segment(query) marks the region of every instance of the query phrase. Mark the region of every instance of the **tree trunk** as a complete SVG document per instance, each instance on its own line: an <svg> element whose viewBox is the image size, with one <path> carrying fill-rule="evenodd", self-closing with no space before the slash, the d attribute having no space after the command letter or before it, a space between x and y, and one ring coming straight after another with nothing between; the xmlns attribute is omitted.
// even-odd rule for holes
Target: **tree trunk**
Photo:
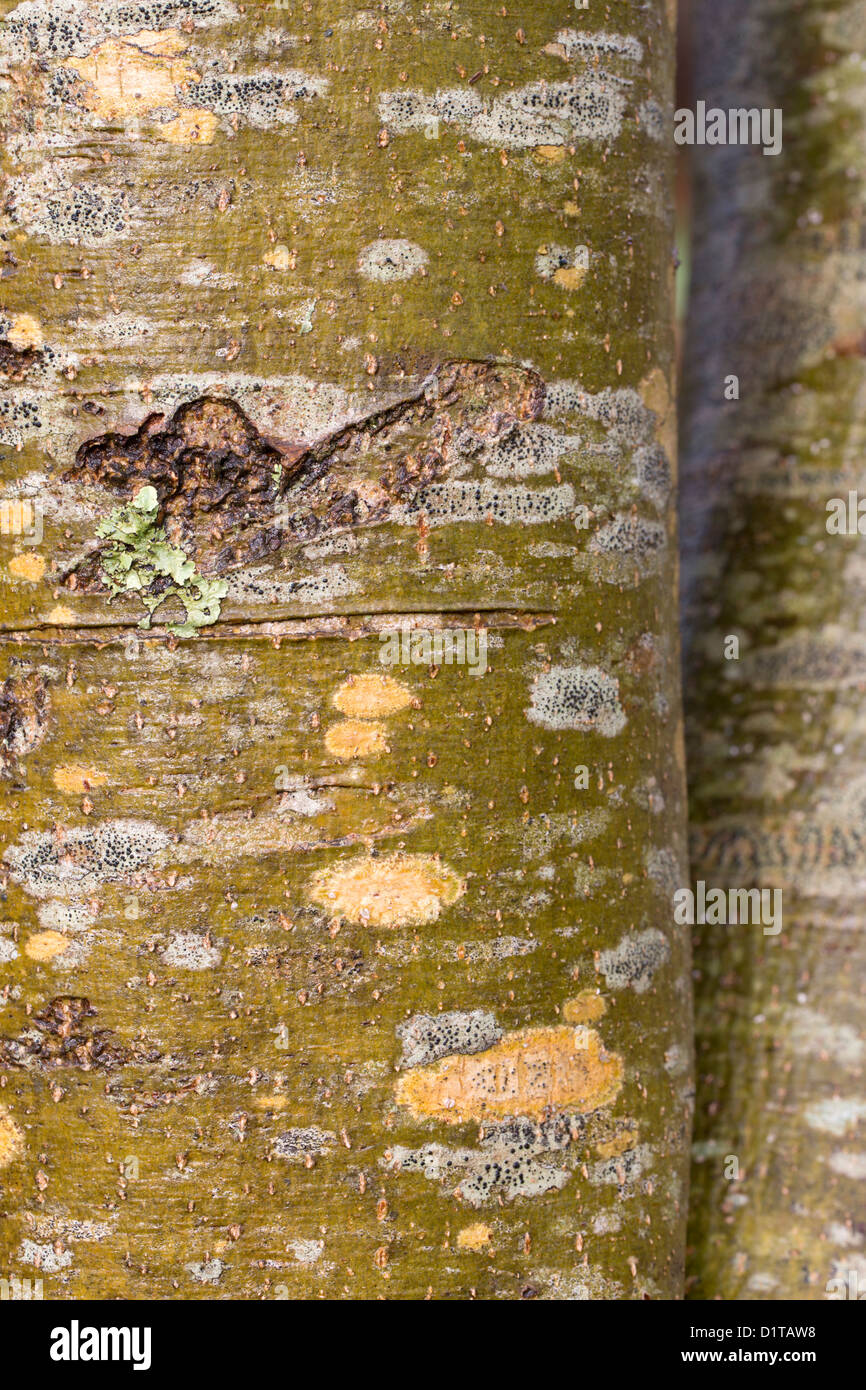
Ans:
<svg viewBox="0 0 866 1390"><path fill-rule="evenodd" d="M2 1058L3 1270L44 1278L45 1297L655 1298L681 1295L691 1067L687 938L670 927L670 893L685 871L684 788L675 609L672 360L672 3L617 7L617 32L576 30L573 4L235 5L226 0L78 3L5 4L5 244L2 364L6 493L34 534L8 538L3 613L5 767Z"/></svg>
<svg viewBox="0 0 866 1390"><path fill-rule="evenodd" d="M863 234L864 160L861 48L866 6L736 0L721 7L701 2L696 9L695 94L710 106L782 108L784 149L776 158L750 147L694 150L698 214L687 362L683 526L693 878L713 886L781 890L781 923L697 928L697 1143L692 1196L693 1295L700 1298L773 1299L845 1297L850 1275L866 1274L858 1199L866 1170L862 1144L866 950L862 930L866 770L862 703L866 664L862 607L864 571L856 540L828 534L826 501L862 483L866 265ZM739 400L725 399L725 378L739 377ZM739 638L739 658L725 659L727 637Z"/></svg>

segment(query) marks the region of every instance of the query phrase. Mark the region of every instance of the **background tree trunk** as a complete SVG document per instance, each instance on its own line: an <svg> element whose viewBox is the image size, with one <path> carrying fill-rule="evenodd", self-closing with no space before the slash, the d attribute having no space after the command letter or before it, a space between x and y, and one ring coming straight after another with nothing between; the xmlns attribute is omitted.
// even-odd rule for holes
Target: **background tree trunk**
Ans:
<svg viewBox="0 0 866 1390"><path fill-rule="evenodd" d="M5 771L2 1045L2 1269L44 1277L46 1297L672 1297L681 1293L690 1060L688 941L670 929L670 891L684 876L684 797L674 578L670 108L674 4L610 5L604 31L576 30L573 4L248 5L219 0L130 4L6 3L3 439L7 496L33 499L45 514L42 544L4 540ZM380 640L399 629L465 629L488 642L463 664ZM169 596L142 631L143 597Z"/></svg>
<svg viewBox="0 0 866 1390"><path fill-rule="evenodd" d="M864 448L864 186L862 38L866 6L736 0L721 7L699 2L694 10L694 94L712 106L783 108L785 148L777 158L752 147L695 149L695 252L686 377L682 513L693 878L715 886L782 888L782 933L767 936L760 927L697 929L697 1144L692 1196L693 1297L732 1299L827 1298L828 1280L866 1272L860 1199L866 1167L862 1149L864 1028L862 907L866 778L862 704L866 665L862 608L864 569L857 541L827 534L826 501L862 484ZM739 660L723 659L725 636L739 637ZM739 401L724 400L725 377L739 377Z"/></svg>

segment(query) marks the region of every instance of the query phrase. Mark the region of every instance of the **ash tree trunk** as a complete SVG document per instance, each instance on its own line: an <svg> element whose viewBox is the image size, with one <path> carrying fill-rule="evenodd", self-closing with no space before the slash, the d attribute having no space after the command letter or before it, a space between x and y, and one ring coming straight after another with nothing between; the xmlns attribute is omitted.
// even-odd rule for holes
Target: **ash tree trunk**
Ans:
<svg viewBox="0 0 866 1390"><path fill-rule="evenodd" d="M866 1273L863 1228L863 1076L866 1054L862 891L866 858L866 749L863 720L866 642L863 619L863 539L830 531L827 503L862 486L864 439L864 188L862 37L866 5L735 1L724 6L696 5L695 95L715 108L780 108L785 119L782 154L766 158L757 147L695 149L697 222L686 378L682 504L692 873L709 886L781 891L781 918L769 925L697 927L696 1157L691 1200L692 1296L727 1300L855 1298ZM739 399L726 399L726 382L739 378ZM738 638L739 656L726 660L725 643Z"/></svg>
<svg viewBox="0 0 866 1390"><path fill-rule="evenodd" d="M3 537L3 770L0 1097L1 1270L42 1280L49 1298L655 1298L681 1295L691 1069L688 940L671 925L670 891L685 875L684 781L676 631L672 347L672 4L611 4L603 24L565 2L375 6L29 0L3 6L2 451L9 534Z"/></svg>

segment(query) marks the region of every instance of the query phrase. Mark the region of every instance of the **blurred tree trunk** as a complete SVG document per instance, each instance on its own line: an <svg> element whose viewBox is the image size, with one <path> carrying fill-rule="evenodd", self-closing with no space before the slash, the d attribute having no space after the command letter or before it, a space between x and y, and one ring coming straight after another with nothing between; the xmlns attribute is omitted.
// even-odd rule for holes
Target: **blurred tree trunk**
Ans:
<svg viewBox="0 0 866 1390"><path fill-rule="evenodd" d="M863 708L866 656L863 541L827 533L827 501L863 485L866 279L863 36L866 5L737 0L720 7L699 0L694 9L694 94L710 106L782 108L785 146L777 158L748 147L693 150L696 210L693 287L686 353L682 523L692 878L714 886L782 889L782 930L775 936L754 925L697 929L697 1129L691 1205L692 1297L775 1300L839 1296L866 1272L863 1218L863 1077L866 1055L862 894L866 867L866 737ZM739 638L739 659L725 659L725 638ZM725 398L726 378L739 378L739 400Z"/></svg>
<svg viewBox="0 0 866 1390"><path fill-rule="evenodd" d="M3 495L35 507L31 536L3 537L4 766L0 1136L3 1272L43 1277L46 1297L657 1298L681 1295L691 1066L688 939L670 925L670 892L685 874L684 782L676 625L672 352L672 3L621 7L604 32L577 31L572 3L371 7L192 0L139 6L40 1L4 6Z"/></svg>

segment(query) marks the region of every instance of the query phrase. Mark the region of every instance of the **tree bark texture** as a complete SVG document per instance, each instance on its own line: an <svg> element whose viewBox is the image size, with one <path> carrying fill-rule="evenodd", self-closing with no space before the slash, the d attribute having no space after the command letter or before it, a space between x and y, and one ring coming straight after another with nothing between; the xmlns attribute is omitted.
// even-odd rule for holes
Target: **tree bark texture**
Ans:
<svg viewBox="0 0 866 1390"><path fill-rule="evenodd" d="M688 938L670 927L670 892L685 874L685 814L675 584L671 105L673 4L616 3L584 16L569 3L256 4L29 0L4 6L2 439L5 495L42 516L44 537L3 537L4 764L0 1134L3 1270L43 1277L46 1298L655 1298L681 1295L691 1069ZM450 662L424 643L455 628L483 660Z"/></svg>
<svg viewBox="0 0 866 1390"><path fill-rule="evenodd" d="M862 912L866 775L863 693L866 671L861 541L827 533L826 501L863 485L866 285L863 35L866 5L735 1L722 7L697 4L694 94L712 106L782 108L785 144L779 157L765 157L756 147L695 149L695 257L686 372L682 515L693 878L717 886L781 888L784 925L777 936L756 927L697 928L697 1130L692 1203L693 1297L733 1299L824 1299L830 1279L866 1273L863 1222L863 1076L866 1059ZM723 659L725 636L739 637L739 660ZM724 399L725 377L739 376L740 400Z"/></svg>

